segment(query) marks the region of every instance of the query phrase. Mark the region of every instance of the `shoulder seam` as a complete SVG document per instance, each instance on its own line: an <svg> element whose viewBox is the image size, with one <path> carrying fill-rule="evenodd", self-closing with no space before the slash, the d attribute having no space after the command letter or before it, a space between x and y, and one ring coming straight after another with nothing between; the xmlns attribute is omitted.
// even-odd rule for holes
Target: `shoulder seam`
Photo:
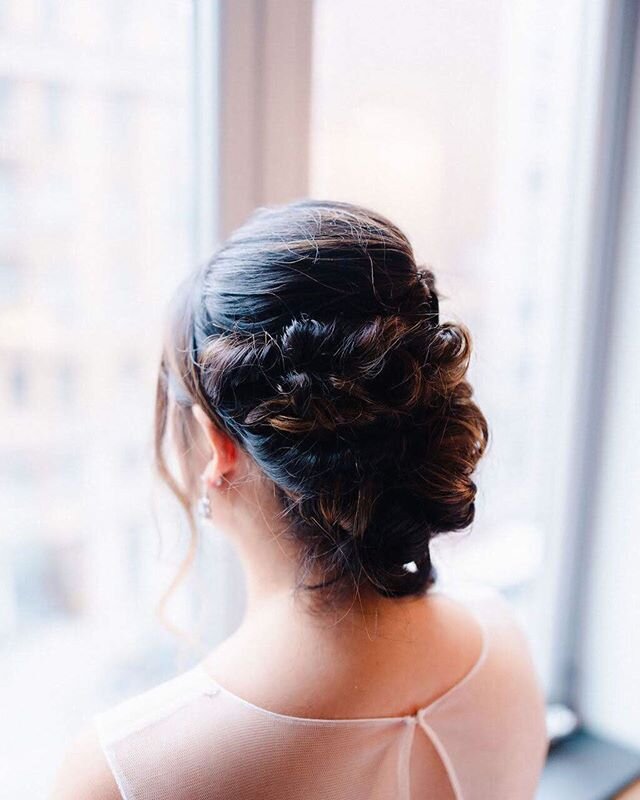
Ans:
<svg viewBox="0 0 640 800"><path fill-rule="evenodd" d="M100 740L104 747L110 747L117 742L142 730L152 724L166 718L203 693L203 688L199 681L190 681L176 697L162 699L154 706L149 709L132 709L130 718L127 718L126 709L128 703L134 703L146 694L160 688L163 684L153 687L147 691L124 700L112 707L95 715L93 720L100 736ZM191 678L192 669L177 678Z"/></svg>
<svg viewBox="0 0 640 800"><path fill-rule="evenodd" d="M133 791L120 768L110 746L107 743L104 737L104 731L100 722L101 715L96 715L93 719L93 724L96 731L101 750L103 755L116 783L119 792L123 800L133 800Z"/></svg>

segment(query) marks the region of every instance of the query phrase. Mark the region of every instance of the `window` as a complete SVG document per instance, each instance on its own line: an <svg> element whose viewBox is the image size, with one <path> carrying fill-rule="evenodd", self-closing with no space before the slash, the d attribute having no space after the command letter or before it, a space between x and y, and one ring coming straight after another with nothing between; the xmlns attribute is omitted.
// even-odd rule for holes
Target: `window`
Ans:
<svg viewBox="0 0 640 800"><path fill-rule="evenodd" d="M29 721L0 734L0 781L6 794L17 799L45 795L67 739L93 712L142 686L123 683L138 674L144 683L171 673L176 640L154 621L155 606L180 557L175 550L159 565L157 533L150 500L150 444L155 372L159 356L160 320L170 292L191 264L190 149L191 138L192 20L189 2L135 0L111 11L107 2L67 9L64 3L7 4L0 43L16 56L3 61L0 85L0 241L3 325L0 340L1 409L0 632L1 704L5 718ZM147 673L127 669L133 661L147 664ZM158 17L149 36L146 21ZM119 36L126 23L126 42Z"/></svg>
<svg viewBox="0 0 640 800"><path fill-rule="evenodd" d="M0 491L0 705L9 718L28 719L30 724L0 732L0 783L15 800L45 794L67 739L92 712L175 673L178 640L153 621L156 607L183 554L181 511L151 490L151 424L161 323L166 302L181 276L256 206L308 195L356 201L386 213L410 235L419 261L434 267L443 297L441 315L468 323L476 343L470 378L491 426L491 447L478 472L477 519L470 534L445 536L437 546L443 566L489 580L508 594L526 624L551 695L560 652L554 649L553 619L562 604L573 442L586 276L587 206L593 179L603 6L573 0L462 2L363 0L281 0L277 3L193 0L120 0L89 4L12 1L0 11L0 43L16 56L0 65ZM196 616L212 645L234 626L242 607L242 584L233 554L223 540L208 536L186 587L206 585L206 596L186 591L175 597L170 618L178 625ZM41 680L45 648L47 681Z"/></svg>

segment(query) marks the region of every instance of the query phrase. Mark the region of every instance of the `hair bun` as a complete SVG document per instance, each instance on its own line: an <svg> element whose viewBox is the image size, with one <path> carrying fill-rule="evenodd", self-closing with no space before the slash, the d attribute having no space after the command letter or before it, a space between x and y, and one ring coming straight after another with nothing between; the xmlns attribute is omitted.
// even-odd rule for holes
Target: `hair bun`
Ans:
<svg viewBox="0 0 640 800"><path fill-rule="evenodd" d="M190 392L243 447L275 487L290 534L299 545L302 585L310 574L321 574L321 585L338 593L368 583L384 596L420 594L432 578L429 544L434 535L467 527L474 519L476 488L471 476L488 443L488 426L466 379L472 338L464 325L440 322L435 278L430 268L418 270L409 243L400 230L384 217L349 204L306 201L259 212L220 249L196 285L203 295L189 300L185 307L198 309L186 328L186 341L195 341L195 356L183 345L170 354Z"/></svg>

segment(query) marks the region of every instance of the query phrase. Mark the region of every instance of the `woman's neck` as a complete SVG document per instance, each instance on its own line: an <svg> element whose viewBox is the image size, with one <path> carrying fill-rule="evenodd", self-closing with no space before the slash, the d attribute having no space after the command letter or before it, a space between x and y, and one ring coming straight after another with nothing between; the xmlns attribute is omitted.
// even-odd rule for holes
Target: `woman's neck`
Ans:
<svg viewBox="0 0 640 800"><path fill-rule="evenodd" d="M345 634L370 640L375 637L396 636L410 629L415 607L423 614L424 598L393 599L382 597L370 587L362 586L343 598L333 601L320 591L297 586L299 578L299 565L289 545L284 539L269 541L265 539L262 544L248 548L238 548L245 575L246 595L245 615L242 624L243 629L253 630L263 624L267 618L273 623L276 618L280 626L314 630L325 642L329 637L341 640ZM314 585L321 582L322 575L307 575L304 583Z"/></svg>
<svg viewBox="0 0 640 800"><path fill-rule="evenodd" d="M339 637L338 628L351 632L360 631L369 639L372 630L380 633L386 630L391 636L407 627L411 608L415 606L421 614L423 603L413 597L402 600L384 598L366 585L358 588L346 600L334 605L326 603L322 591L297 588L300 578L298 545L292 539L276 512L270 513L269 500L263 497L260 504L247 505L233 519L233 541L244 571L246 592L245 615L242 624L243 629L262 624L266 613L277 615L281 624L316 628ZM304 584L316 585L322 582L323 574L316 572L304 576Z"/></svg>

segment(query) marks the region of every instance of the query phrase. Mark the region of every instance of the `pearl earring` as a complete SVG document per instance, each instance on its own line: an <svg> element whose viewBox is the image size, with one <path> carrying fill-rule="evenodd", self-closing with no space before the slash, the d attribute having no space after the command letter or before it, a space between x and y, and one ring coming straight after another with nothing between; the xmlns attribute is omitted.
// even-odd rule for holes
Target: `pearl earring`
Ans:
<svg viewBox="0 0 640 800"><path fill-rule="evenodd" d="M211 503L207 491L207 483L205 478L203 476L202 481L203 485L202 489L202 493L198 501L198 513L199 517L205 519L211 517ZM223 476L218 476L213 485L220 488L223 484Z"/></svg>
<svg viewBox="0 0 640 800"><path fill-rule="evenodd" d="M198 516L203 519L210 518L211 516L211 504L208 496L204 488L203 492L198 501Z"/></svg>

